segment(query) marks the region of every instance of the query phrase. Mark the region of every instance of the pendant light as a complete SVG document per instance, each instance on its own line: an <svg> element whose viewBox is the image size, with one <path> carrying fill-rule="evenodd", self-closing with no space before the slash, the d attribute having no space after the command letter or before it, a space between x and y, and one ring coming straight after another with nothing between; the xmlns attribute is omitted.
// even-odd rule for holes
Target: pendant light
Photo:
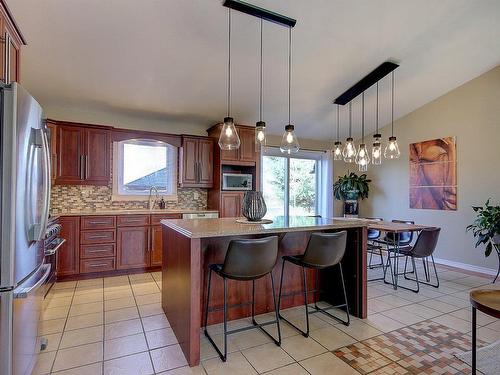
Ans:
<svg viewBox="0 0 500 375"><path fill-rule="evenodd" d="M263 20L261 17L260 22L260 84L259 107L259 120L256 124L255 134L256 150L265 149L266 143L266 123L262 119L263 105L262 107L263 99Z"/></svg>
<svg viewBox="0 0 500 375"><path fill-rule="evenodd" d="M231 10L232 9L228 8L228 78L227 101L227 115L224 119L224 123L220 134L218 143L220 148L223 150L232 150L240 148L240 139L234 124L234 119L230 117L231 101Z"/></svg>
<svg viewBox="0 0 500 375"><path fill-rule="evenodd" d="M394 72L392 72L392 82L391 105L391 137L389 137L389 141L384 151L384 157L388 159L396 159L400 157L400 152L397 141L396 137L394 135Z"/></svg>
<svg viewBox="0 0 500 375"><path fill-rule="evenodd" d="M372 147L372 163L375 165L382 165L382 151L380 139L381 139L381 134L379 134L379 85L377 80L376 89L376 132L373 136L374 140Z"/></svg>
<svg viewBox="0 0 500 375"><path fill-rule="evenodd" d="M285 131L283 135L280 147L281 152L289 154L299 152L300 146L298 140L294 131L294 125L291 124L291 109L290 111L291 103L291 46L292 30L289 26L289 40L288 73L288 123L285 127Z"/></svg>
<svg viewBox="0 0 500 375"><path fill-rule="evenodd" d="M339 118L340 120L339 109L339 105L337 105L337 123L336 140L334 144L333 152L334 160L338 161L343 159L342 152L342 142L340 142L339 137L339 133L340 123Z"/></svg>
<svg viewBox="0 0 500 375"><path fill-rule="evenodd" d="M359 168L359 171L365 172L368 168L368 164L370 163L370 159L368 153L368 151L364 142L364 112L365 114L364 107L364 91L362 94L362 140L357 153L355 161Z"/></svg>
<svg viewBox="0 0 500 375"><path fill-rule="evenodd" d="M348 163L352 163L355 161L356 153L356 147L353 141L352 134L352 104L353 103L349 102L349 135L344 146L342 153L345 162Z"/></svg>

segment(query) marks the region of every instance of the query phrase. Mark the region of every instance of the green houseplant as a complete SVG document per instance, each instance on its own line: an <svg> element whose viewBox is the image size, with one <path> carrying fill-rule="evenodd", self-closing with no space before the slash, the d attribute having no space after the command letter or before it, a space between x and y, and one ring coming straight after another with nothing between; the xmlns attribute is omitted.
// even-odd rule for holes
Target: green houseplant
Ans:
<svg viewBox="0 0 500 375"><path fill-rule="evenodd" d="M351 172L343 176L339 176L338 180L334 184L334 197L338 200L344 201L344 216L351 215L356 216L358 213L358 205L357 203L359 198L363 199L368 198L369 190L369 184L371 180L367 178L366 173L358 176L355 172Z"/></svg>
<svg viewBox="0 0 500 375"><path fill-rule="evenodd" d="M500 272L500 206L496 206L490 205L490 199L488 199L484 206L473 206L472 209L478 214L472 224L467 226L467 231L472 231L473 235L476 240L475 246L476 248L481 245L485 245L485 256L488 257L491 253L493 249L495 249L499 258L499 266L497 274L493 282L495 282Z"/></svg>

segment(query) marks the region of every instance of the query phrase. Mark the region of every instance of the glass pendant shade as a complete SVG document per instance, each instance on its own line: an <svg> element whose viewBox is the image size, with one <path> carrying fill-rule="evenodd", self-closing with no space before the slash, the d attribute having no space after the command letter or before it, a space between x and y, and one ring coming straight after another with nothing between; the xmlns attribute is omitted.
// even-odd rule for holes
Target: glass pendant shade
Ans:
<svg viewBox="0 0 500 375"><path fill-rule="evenodd" d="M255 141L257 148L258 149L259 149L266 146L266 123L262 121L258 121L256 124L255 133Z"/></svg>
<svg viewBox="0 0 500 375"><path fill-rule="evenodd" d="M342 143L339 141L334 142L333 155L335 161L342 160L343 160L342 149Z"/></svg>
<svg viewBox="0 0 500 375"><path fill-rule="evenodd" d="M232 150L240 148L240 139L235 126L234 121L232 117L224 117L224 124L221 131L218 142L219 146L222 150Z"/></svg>
<svg viewBox="0 0 500 375"><path fill-rule="evenodd" d="M380 134L375 134L374 137L374 141L372 147L372 164L377 165L381 165L382 163L382 148L380 140L381 136Z"/></svg>
<svg viewBox="0 0 500 375"><path fill-rule="evenodd" d="M396 138L396 137L392 136L390 138L389 136L389 141L384 151L384 157L388 159L396 159L400 157L400 152Z"/></svg>
<svg viewBox="0 0 500 375"><path fill-rule="evenodd" d="M370 163L370 159L368 151L366 147L366 144L360 144L359 149L356 156L356 160L355 158L356 163L359 167L359 171L367 171L368 165Z"/></svg>
<svg viewBox="0 0 500 375"><path fill-rule="evenodd" d="M288 154L295 153L299 151L300 147L297 137L294 131L294 126L292 125L289 125L285 126L285 132L284 132L280 146L280 149L282 153L286 153Z"/></svg>
<svg viewBox="0 0 500 375"><path fill-rule="evenodd" d="M353 138L350 137L346 139L346 143L344 146L342 153L343 158L346 163L352 163L355 161L356 153L356 147L353 141Z"/></svg>

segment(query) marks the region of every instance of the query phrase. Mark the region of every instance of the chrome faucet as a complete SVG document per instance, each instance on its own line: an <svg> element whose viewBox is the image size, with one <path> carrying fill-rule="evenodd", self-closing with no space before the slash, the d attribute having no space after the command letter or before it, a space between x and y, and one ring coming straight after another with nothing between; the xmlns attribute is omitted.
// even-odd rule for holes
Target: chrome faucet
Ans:
<svg viewBox="0 0 500 375"><path fill-rule="evenodd" d="M148 208L151 210L153 210L159 199L159 195L158 188L155 186L151 186L150 189L149 193L149 197ZM155 198L153 199L152 195L153 189L155 192Z"/></svg>

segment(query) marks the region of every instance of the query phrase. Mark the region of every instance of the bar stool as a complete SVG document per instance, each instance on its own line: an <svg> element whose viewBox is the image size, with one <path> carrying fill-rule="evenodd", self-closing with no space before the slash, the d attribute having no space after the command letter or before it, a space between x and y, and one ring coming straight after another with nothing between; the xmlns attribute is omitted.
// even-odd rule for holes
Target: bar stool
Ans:
<svg viewBox="0 0 500 375"><path fill-rule="evenodd" d="M226 362L227 356L227 335L236 333L255 328L259 328L279 346L281 345L281 332L279 322L279 318L272 271L277 261L278 247L278 236L272 236L270 237L255 239L232 240L229 245L223 264L209 264L208 290L205 313L204 326L204 333L219 355L222 361ZM228 309L227 300L227 279L243 281L252 281L252 324L254 325L228 331L227 328L227 313ZM212 271L222 278L224 283L223 304L223 323L224 345L224 353L222 353L209 334L207 328L210 298ZM255 319L255 280L270 274L272 289L274 306L275 310L275 320L262 323L257 323ZM262 327L270 324L277 324L278 338L277 340L267 331ZM248 304L244 303L229 307L236 307ZM220 308L211 310L213 311L221 310Z"/></svg>
<svg viewBox="0 0 500 375"><path fill-rule="evenodd" d="M382 267L384 267L384 264L382 250L382 246L378 245L374 242L380 238L381 234L381 230L372 229L368 229L367 234L368 243L367 244L367 252L370 254L368 268L371 269ZM372 264L372 258L374 254L378 255L380 258L380 263ZM383 218L369 217L365 219L367 219L379 221L383 221Z"/></svg>
<svg viewBox="0 0 500 375"><path fill-rule="evenodd" d="M303 277L303 288L305 308L306 326L306 331L302 330L279 313L279 317L299 331L305 337L309 337L309 314L320 312L348 326L350 322L349 310L342 268L341 261L345 253L346 247L347 231L332 233L312 233L305 251L303 255L291 256L283 256L281 279L278 300L278 308L280 308L282 296L287 296L296 295L298 292L282 295L283 278L285 263L289 262L298 266L302 267ZM345 303L340 305L332 306L325 308L321 308L317 305L315 297L314 306L315 310L310 311L308 305L308 296L306 272L306 268L316 269L316 282L315 289L308 292L318 293L319 275L320 270L336 266L337 264L339 268ZM331 314L327 310L344 306L346 310L347 320L343 320Z"/></svg>

